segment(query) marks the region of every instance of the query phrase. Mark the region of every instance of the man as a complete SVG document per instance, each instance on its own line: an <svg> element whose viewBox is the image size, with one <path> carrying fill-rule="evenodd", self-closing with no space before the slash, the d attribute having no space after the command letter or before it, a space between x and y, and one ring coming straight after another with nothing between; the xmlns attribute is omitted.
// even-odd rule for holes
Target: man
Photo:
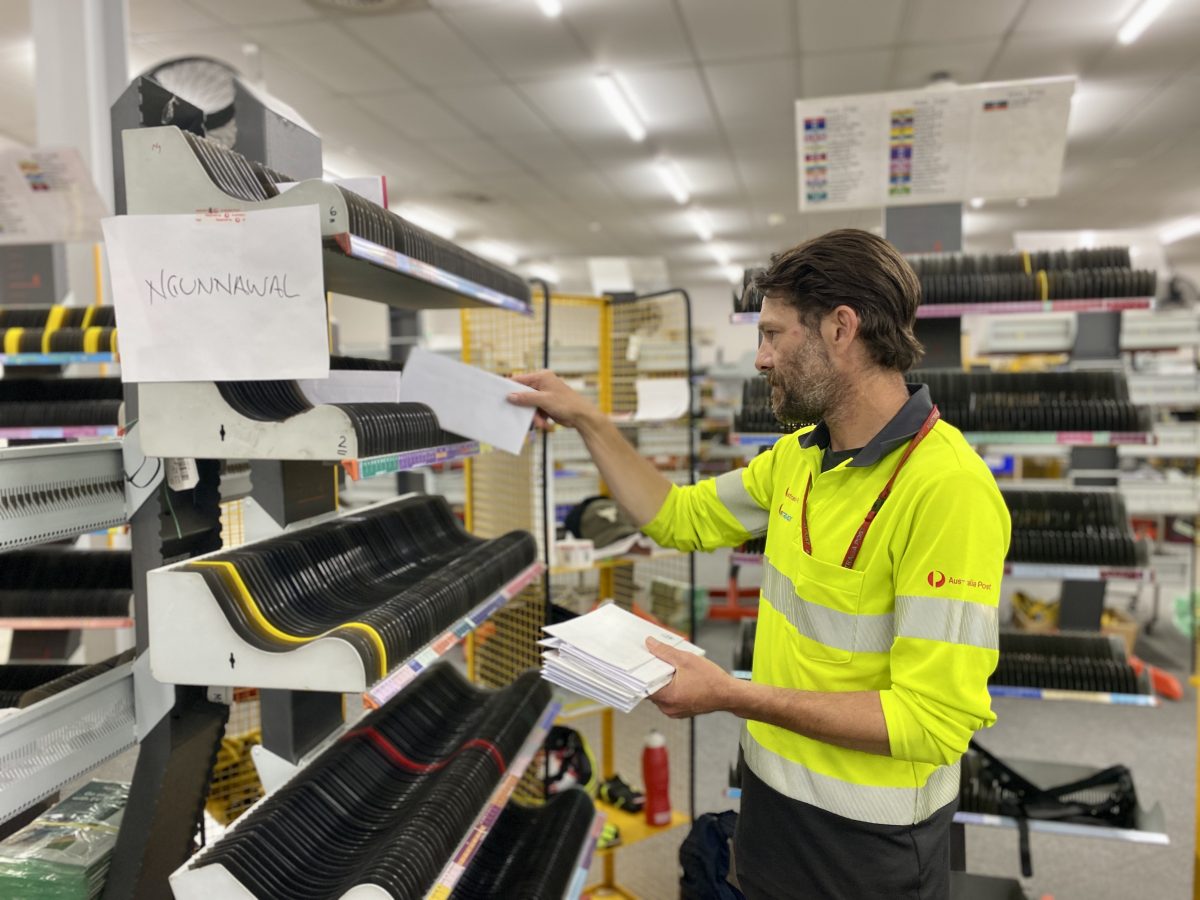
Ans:
<svg viewBox="0 0 1200 900"><path fill-rule="evenodd" d="M750 899L795 897L936 899L948 897L950 828L959 786L958 762L975 730L994 723L986 682L997 661L997 602L1009 537L1009 516L991 474L960 432L939 418L925 387L908 387L903 376L922 353L912 330L921 287L910 267L886 241L860 230L833 231L778 255L756 285L764 292L756 367L770 380L773 412L784 422L819 422L783 438L744 468L690 487L672 486L620 436L612 424L550 372L522 377L536 392L515 394L511 401L540 407L541 415L579 430L615 498L656 542L688 551L735 545L766 530L766 546L752 680L740 683L710 661L657 644L650 649L677 668L673 682L650 698L669 716L685 717L723 709L743 718L743 803L735 842L736 878Z"/></svg>

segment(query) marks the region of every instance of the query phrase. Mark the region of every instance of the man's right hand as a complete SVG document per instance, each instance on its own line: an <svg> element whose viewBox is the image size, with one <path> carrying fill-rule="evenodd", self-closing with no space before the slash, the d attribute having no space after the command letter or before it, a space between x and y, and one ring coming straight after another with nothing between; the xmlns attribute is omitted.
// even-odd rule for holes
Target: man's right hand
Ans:
<svg viewBox="0 0 1200 900"><path fill-rule="evenodd" d="M543 370L530 373L513 375L511 379L534 389L530 391L508 394L509 403L523 407L535 406L537 410L535 421L538 427L544 429L550 427L550 420L564 426L578 428L599 415L597 408L588 400L574 390L552 371Z"/></svg>

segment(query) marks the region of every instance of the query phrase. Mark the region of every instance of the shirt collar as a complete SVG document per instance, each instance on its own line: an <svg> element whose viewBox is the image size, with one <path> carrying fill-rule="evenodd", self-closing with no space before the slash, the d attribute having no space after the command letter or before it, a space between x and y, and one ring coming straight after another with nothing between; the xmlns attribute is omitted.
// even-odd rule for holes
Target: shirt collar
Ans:
<svg viewBox="0 0 1200 900"><path fill-rule="evenodd" d="M910 440L921 428L933 407L928 387L922 384L908 384L909 399L897 413L847 464L848 467L865 467L873 465L893 450ZM809 432L800 438L800 446L805 449L816 446L825 451L830 445L830 433L823 419Z"/></svg>

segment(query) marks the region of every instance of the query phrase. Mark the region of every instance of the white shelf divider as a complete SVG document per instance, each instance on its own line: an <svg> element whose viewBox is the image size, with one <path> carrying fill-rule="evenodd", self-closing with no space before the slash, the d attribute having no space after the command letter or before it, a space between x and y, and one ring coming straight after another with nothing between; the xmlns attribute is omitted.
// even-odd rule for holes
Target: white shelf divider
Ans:
<svg viewBox="0 0 1200 900"><path fill-rule="evenodd" d="M127 522L125 487L120 441L97 441L77 444L36 446L0 449L0 532L0 551L32 545L116 526Z"/></svg>
<svg viewBox="0 0 1200 900"><path fill-rule="evenodd" d="M0 821L5 821L36 804L136 743L133 663L127 663L0 719Z"/></svg>

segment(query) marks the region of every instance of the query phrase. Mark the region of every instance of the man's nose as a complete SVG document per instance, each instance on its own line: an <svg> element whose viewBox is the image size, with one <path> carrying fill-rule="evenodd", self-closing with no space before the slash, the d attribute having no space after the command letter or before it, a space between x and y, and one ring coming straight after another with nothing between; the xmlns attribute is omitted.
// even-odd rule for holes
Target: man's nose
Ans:
<svg viewBox="0 0 1200 900"><path fill-rule="evenodd" d="M761 372L766 372L773 368L773 358L771 352L767 350L765 344L760 344L756 355L755 364L756 369Z"/></svg>

